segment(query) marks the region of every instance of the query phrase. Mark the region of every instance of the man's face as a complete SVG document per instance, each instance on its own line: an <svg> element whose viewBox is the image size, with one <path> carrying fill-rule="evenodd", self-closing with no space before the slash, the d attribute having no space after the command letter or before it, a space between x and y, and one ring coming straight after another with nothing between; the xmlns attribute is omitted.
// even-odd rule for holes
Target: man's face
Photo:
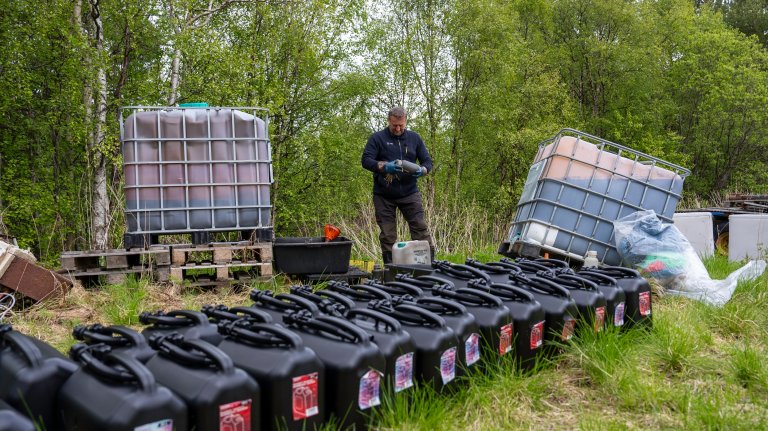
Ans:
<svg viewBox="0 0 768 431"><path fill-rule="evenodd" d="M395 136L399 136L403 134L406 128L406 117L397 118L397 117L390 116L388 119L388 127L391 134Z"/></svg>

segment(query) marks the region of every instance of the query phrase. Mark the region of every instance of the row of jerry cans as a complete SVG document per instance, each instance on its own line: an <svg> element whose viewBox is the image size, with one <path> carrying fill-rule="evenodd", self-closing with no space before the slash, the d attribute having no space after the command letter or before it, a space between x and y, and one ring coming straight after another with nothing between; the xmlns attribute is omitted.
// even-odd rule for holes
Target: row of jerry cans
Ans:
<svg viewBox="0 0 768 431"><path fill-rule="evenodd" d="M528 367L546 342L569 339L574 330L599 330L606 324L633 324L650 323L650 293L646 282L630 269L610 268L574 273L559 261L504 261L485 264L469 260L465 266L436 261L432 274L418 277L399 275L396 282L382 283L375 280L361 285L332 282L324 289L315 291L307 286L294 286L289 294L274 295L264 291L252 291L252 307L205 306L201 312L182 310L165 313L143 313L139 319L148 326L141 335L125 327L94 325L76 328L73 335L84 343L72 347L69 361L44 343L6 329L0 342L0 381L13 383L0 385L0 398L47 425L46 429L85 430L213 429L230 430L313 428L332 418L340 428L366 428L368 413L380 404L385 391L396 395L420 382L441 391L467 380L456 378L496 358L511 358Z"/></svg>

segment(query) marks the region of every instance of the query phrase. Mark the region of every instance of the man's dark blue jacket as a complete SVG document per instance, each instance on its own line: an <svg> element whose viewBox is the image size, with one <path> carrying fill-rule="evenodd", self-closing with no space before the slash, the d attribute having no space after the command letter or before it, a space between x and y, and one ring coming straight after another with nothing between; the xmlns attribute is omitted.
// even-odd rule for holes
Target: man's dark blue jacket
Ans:
<svg viewBox="0 0 768 431"><path fill-rule="evenodd" d="M391 175L379 171L377 166L379 161L405 160L416 163L416 161L430 173L432 172L432 161L428 151L420 136L415 132L406 129L401 136L395 136L386 128L371 135L368 140L362 155L362 166L366 169L373 172L373 193L391 198L396 198L408 196L418 191L417 180L412 174L401 172ZM386 178L391 176L391 182Z"/></svg>

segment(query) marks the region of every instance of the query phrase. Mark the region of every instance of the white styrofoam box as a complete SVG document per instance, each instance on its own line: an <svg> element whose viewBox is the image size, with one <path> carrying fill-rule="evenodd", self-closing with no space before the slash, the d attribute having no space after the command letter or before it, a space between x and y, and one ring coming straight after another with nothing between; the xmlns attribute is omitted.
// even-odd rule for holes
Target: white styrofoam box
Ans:
<svg viewBox="0 0 768 431"><path fill-rule="evenodd" d="M698 255L704 257L713 255L715 247L714 242L713 225L712 214L708 212L692 212L688 213L674 213L673 220L675 226L688 240Z"/></svg>
<svg viewBox="0 0 768 431"><path fill-rule="evenodd" d="M729 217L729 260L734 261L742 260L747 258L754 259L765 259L768 254L768 214L736 214Z"/></svg>

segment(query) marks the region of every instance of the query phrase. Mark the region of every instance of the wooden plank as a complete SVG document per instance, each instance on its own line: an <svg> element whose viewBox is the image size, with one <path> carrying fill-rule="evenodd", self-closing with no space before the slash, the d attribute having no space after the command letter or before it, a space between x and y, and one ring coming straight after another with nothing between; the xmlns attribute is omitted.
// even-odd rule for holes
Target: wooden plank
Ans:
<svg viewBox="0 0 768 431"><path fill-rule="evenodd" d="M114 269L127 268L129 267L128 260L128 256L124 254L122 255L115 255L111 254L106 256L106 267L109 269Z"/></svg>
<svg viewBox="0 0 768 431"><path fill-rule="evenodd" d="M213 263L227 263L232 262L233 254L233 250L230 248L213 247Z"/></svg>

